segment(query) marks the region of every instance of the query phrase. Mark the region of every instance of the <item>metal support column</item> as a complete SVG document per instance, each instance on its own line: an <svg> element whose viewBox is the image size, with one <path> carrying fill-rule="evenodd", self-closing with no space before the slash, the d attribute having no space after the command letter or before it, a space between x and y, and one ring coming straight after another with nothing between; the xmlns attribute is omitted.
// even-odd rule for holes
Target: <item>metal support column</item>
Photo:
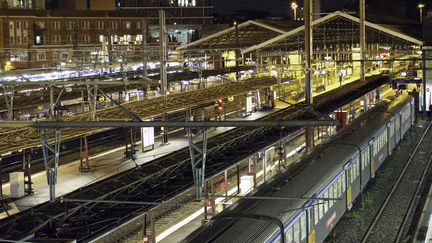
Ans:
<svg viewBox="0 0 432 243"><path fill-rule="evenodd" d="M216 207L214 193L214 187L212 179L211 179L205 183L206 185L204 189L204 196L205 194L204 203L204 218L202 223L204 224L205 223L212 219L216 214Z"/></svg>
<svg viewBox="0 0 432 243"><path fill-rule="evenodd" d="M44 160L44 163L46 171L50 194L50 202L55 202L55 186L57 182L57 171L59 162L60 152L60 146L61 140L60 133L61 133L60 129L55 129L54 140L54 147L49 144L45 128L40 128L39 130L41 138L41 142Z"/></svg>
<svg viewBox="0 0 432 243"><path fill-rule="evenodd" d="M24 190L27 195L31 195L34 194L34 191L32 186L33 184L31 176L32 172L31 171L31 156L32 150L24 150L23 155L23 162L24 182Z"/></svg>
<svg viewBox="0 0 432 243"><path fill-rule="evenodd" d="M306 105L313 105L312 82L312 64L313 52L312 54L313 46L313 39L312 34L313 30L312 21L312 0L304 0L304 10L305 32L305 74L306 82L305 86L306 100ZM314 144L314 131L313 127L306 127L306 147L307 151L312 151Z"/></svg>
<svg viewBox="0 0 432 243"><path fill-rule="evenodd" d="M5 100L5 104L7 109L8 120L14 120L14 115L13 111L14 105L14 92L15 94L14 86L3 86Z"/></svg>
<svg viewBox="0 0 432 243"><path fill-rule="evenodd" d="M143 68L143 73L142 73L144 77L147 77L148 75L147 65L148 59L147 40L148 38L148 19L146 18L142 18L141 24L142 32L142 50Z"/></svg>
<svg viewBox="0 0 432 243"><path fill-rule="evenodd" d="M159 32L160 54L160 72L161 90L161 94L164 100L164 107L167 108L167 68L168 46L167 34L166 19L166 15L164 10L159 10ZM162 138L162 145L168 145L168 127L162 127L163 131ZM163 120L167 120L167 116L165 113L162 118Z"/></svg>
<svg viewBox="0 0 432 243"><path fill-rule="evenodd" d="M80 137L80 163L79 170L81 173L85 173L90 172L91 168L89 161L88 142L87 135L84 135Z"/></svg>
<svg viewBox="0 0 432 243"><path fill-rule="evenodd" d="M238 164L236 167L237 184L237 194L240 194L241 192L240 184L241 182L240 172L240 168Z"/></svg>
<svg viewBox="0 0 432 243"><path fill-rule="evenodd" d="M256 169L257 164L256 162L257 156L255 155L249 158L248 175L249 175L253 176L254 190L257 186Z"/></svg>
<svg viewBox="0 0 432 243"><path fill-rule="evenodd" d="M49 87L50 91L50 114L52 119L56 118L55 117L55 108L54 91L54 87L52 86Z"/></svg>
<svg viewBox="0 0 432 243"><path fill-rule="evenodd" d="M94 86L87 85L88 100L90 115L90 119L93 121L97 120L96 119L97 101L98 90L98 86L96 85L92 85Z"/></svg>
<svg viewBox="0 0 432 243"><path fill-rule="evenodd" d="M142 241L144 243L156 243L155 223L154 216L152 212L148 212L144 214L143 224Z"/></svg>
<svg viewBox="0 0 432 243"><path fill-rule="evenodd" d="M202 147L200 148L193 140L193 135L191 129L187 128L189 148L190 154L192 171L193 175L194 184L196 192L196 199L201 201L202 196L205 178L205 170L207 155L208 128L202 130Z"/></svg>
<svg viewBox="0 0 432 243"><path fill-rule="evenodd" d="M3 175L2 170L2 158L0 155L0 199L4 198L3 197L3 191L2 184L3 186L2 182L3 184L3 178L2 173Z"/></svg>
<svg viewBox="0 0 432 243"><path fill-rule="evenodd" d="M136 159L137 148L135 134L134 128L130 128L132 129L129 129L129 132L126 132L125 143L125 149L124 154L125 158L130 159L133 161L137 160Z"/></svg>
<svg viewBox="0 0 432 243"><path fill-rule="evenodd" d="M422 90L423 102L422 106L423 106L422 110L424 115L426 116L427 112L427 101L426 101L427 89L426 85L427 81L426 82L427 76L427 71L426 56L426 52L428 51L423 48L422 55L422 67L423 71L422 78Z"/></svg>
<svg viewBox="0 0 432 243"><path fill-rule="evenodd" d="M366 48L366 34L365 17L366 19L365 12L365 0L361 0L359 1L360 21L360 52L361 66L360 81L365 82L365 61L364 61L366 58L365 54Z"/></svg>

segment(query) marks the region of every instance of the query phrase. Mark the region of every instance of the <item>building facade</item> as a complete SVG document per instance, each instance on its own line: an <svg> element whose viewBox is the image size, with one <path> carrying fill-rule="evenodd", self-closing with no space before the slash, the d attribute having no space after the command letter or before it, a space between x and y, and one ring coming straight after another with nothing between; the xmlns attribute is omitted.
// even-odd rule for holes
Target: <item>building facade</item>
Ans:
<svg viewBox="0 0 432 243"><path fill-rule="evenodd" d="M11 8L30 9L45 9L45 0L1 0L1 8Z"/></svg>
<svg viewBox="0 0 432 243"><path fill-rule="evenodd" d="M89 10L43 10L31 9L25 10L19 9L8 8L0 10L0 30L2 34L0 38L0 65L2 70L7 70L21 68L48 67L64 65L68 63L108 65L119 60L124 62L142 60L143 55L150 55L147 49L151 49L151 45L157 48L159 35L158 24L158 8L151 8L151 12L144 9L121 9L113 11ZM167 18L169 41L173 44L185 44L195 39L197 31L205 24L212 23L211 15L196 12L194 8L181 7L182 13L177 13L178 7L171 13L167 8ZM90 1L90 6L97 7L96 3L106 2L104 0ZM84 1L76 0L74 4ZM76 4L75 8L83 6Z"/></svg>

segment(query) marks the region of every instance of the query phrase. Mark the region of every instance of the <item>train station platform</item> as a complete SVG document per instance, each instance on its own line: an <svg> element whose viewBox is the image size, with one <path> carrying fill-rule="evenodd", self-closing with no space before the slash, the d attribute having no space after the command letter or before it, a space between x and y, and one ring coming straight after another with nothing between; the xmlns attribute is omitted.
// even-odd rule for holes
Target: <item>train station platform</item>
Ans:
<svg viewBox="0 0 432 243"><path fill-rule="evenodd" d="M169 145L162 145L160 135L155 135L155 145L154 149L146 152L137 151L137 158L135 162L129 159L124 159L124 153L125 147L123 146L104 152L89 157L90 162L92 169L89 173L80 173L78 169L81 161L76 161L59 166L58 171L58 181L56 187L56 194L58 198L63 195L101 180L105 179L122 172L153 160L180 149L188 146L187 136L184 132L180 131L169 136ZM9 213L12 214L40 204L49 201L49 188L47 184L47 180L45 170L32 175L34 194L15 200ZM255 112L248 116L243 118L237 118L234 113L226 117L230 120L255 120L268 115L280 109L287 107L289 105L278 101L276 108L272 110ZM209 134L209 138L225 132L233 128L215 128L210 130ZM10 190L10 183L3 184L3 191L6 195ZM1 219L7 215L3 212L0 216Z"/></svg>
<svg viewBox="0 0 432 243"><path fill-rule="evenodd" d="M432 242L432 186L429 190L423 209L421 213L420 219L412 242L415 243L425 243Z"/></svg>
<svg viewBox="0 0 432 243"><path fill-rule="evenodd" d="M59 174L56 195L60 196L70 192L127 170L141 164L147 163L153 160L180 149L188 146L187 137L184 133L177 133L179 134L170 136L170 144L166 146L162 146L157 142L155 145L155 149L144 153L139 152L135 163L130 160L123 159L124 146L102 153L90 157L91 164L93 169L90 173L83 174L78 171L79 160L59 167ZM34 174L32 177L34 184L35 194L19 199L14 202L14 211L17 212L50 200L45 171ZM160 231L159 240L166 239L166 243L171 239L184 236L189 233L195 228L192 224L196 223L201 224L202 214L202 205L192 205L192 213L188 214L190 217L195 216L190 223L179 226L177 223L173 224L173 222L178 222L178 217L167 225L164 230ZM228 117L231 120L238 119L255 120L283 108L287 107L289 102L290 103L295 101L288 101L287 103L281 102L277 102L275 109L268 111L259 111L245 118L236 118L232 116ZM209 137L215 136L229 130L231 128L218 128L210 130ZM292 151L296 151L303 146L304 141L299 140L294 143ZM328 86L326 91L341 87L339 83ZM9 184L3 185L3 191L9 192ZM357 80L357 78L345 80L345 84ZM180 221L184 220L183 217Z"/></svg>

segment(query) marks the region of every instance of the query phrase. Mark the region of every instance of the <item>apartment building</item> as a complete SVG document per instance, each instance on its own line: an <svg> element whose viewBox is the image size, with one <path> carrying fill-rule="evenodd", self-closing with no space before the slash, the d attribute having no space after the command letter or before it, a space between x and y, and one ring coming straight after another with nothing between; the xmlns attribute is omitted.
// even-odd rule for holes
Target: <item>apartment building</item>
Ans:
<svg viewBox="0 0 432 243"><path fill-rule="evenodd" d="M2 70L21 68L26 68L48 66L56 66L70 62L86 64L91 63L98 64L111 63L116 60L127 60L140 59L143 55L143 36L146 36L146 43L150 46L157 46L158 40L158 21L157 8L151 8L152 12L145 9L130 9L126 6L114 11L96 10L52 10L5 8L0 9L0 65ZM167 8L167 19L169 39L172 43L184 44L194 39L197 31L205 24L211 23L212 19L210 13L196 12L194 8L188 13L189 7L185 6L181 8L175 6L170 13ZM95 6L98 0L90 1L90 6ZM85 0L76 0L75 3L80 3ZM82 5L74 5L75 9ZM177 14L179 8L182 12Z"/></svg>

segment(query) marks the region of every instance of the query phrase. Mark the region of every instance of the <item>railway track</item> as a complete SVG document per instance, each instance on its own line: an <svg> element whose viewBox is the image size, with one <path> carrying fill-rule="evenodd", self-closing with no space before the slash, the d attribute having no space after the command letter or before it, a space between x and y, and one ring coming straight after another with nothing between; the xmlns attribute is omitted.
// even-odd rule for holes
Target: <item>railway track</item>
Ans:
<svg viewBox="0 0 432 243"><path fill-rule="evenodd" d="M432 122L430 122L427 127L421 138L397 179L391 190L383 202L363 238L362 242L400 242L404 236L410 221L415 205L420 194L420 189L425 179L431 163L432 157Z"/></svg>
<svg viewBox="0 0 432 243"><path fill-rule="evenodd" d="M147 99L124 104L121 105L138 116L143 119L151 118L162 114L175 112L190 107L195 107L218 99L222 97L244 94L254 90L260 89L274 85L277 83L275 78L267 77L262 78L253 78L246 81L229 83L201 90L194 91L176 94L168 96L167 101L167 107L164 108L163 97L159 97L151 99ZM37 129L31 128L20 128L16 129L4 128L0 128L0 134L3 138L0 142L0 154L4 154L38 146L40 143L40 135ZM132 120L122 110L117 107L110 107L96 112L96 116L98 120ZM68 139L77 138L82 135L89 134L102 131L107 129L84 129L62 129L61 136L63 141ZM89 120L89 113L84 113L68 117L64 117L64 120L71 121L84 121ZM53 131L48 130L48 137L53 138Z"/></svg>
<svg viewBox="0 0 432 243"><path fill-rule="evenodd" d="M60 238L77 239L77 241L87 241L112 229L151 209L154 206L133 207L119 203L109 205L96 202L82 203L75 203L58 200L54 203L46 203L12 216L0 222L0 238L9 239L23 239L29 237L43 241L47 239ZM149 202L157 203L169 200L189 188L193 184L190 163L189 150L185 148L140 167L122 173L71 193L64 196L63 198L91 200L107 200ZM272 128L264 127L255 129L245 128L238 128L210 139L208 145L208 156L206 172L208 177L220 172L265 147L290 134L298 128ZM371 78L365 83L359 82L348 84L343 89L337 89L319 96L315 104L315 110L324 113L329 113L349 101L359 97L384 84L388 78L379 76ZM309 119L315 117L301 106L291 107L269 116L264 119Z"/></svg>

